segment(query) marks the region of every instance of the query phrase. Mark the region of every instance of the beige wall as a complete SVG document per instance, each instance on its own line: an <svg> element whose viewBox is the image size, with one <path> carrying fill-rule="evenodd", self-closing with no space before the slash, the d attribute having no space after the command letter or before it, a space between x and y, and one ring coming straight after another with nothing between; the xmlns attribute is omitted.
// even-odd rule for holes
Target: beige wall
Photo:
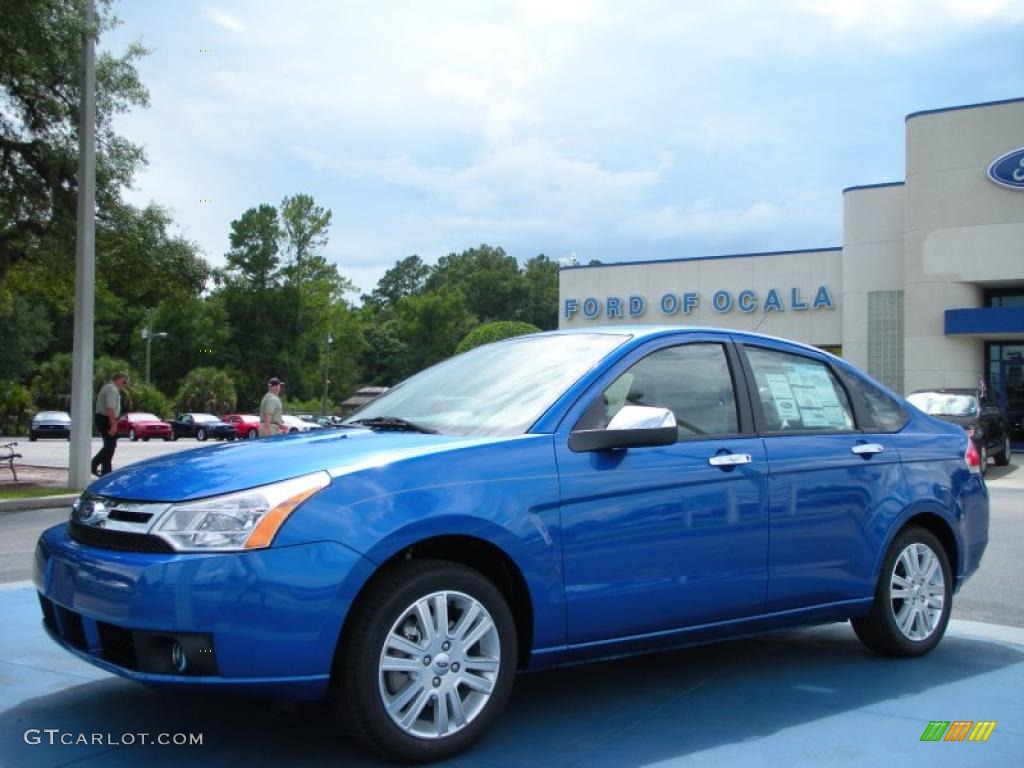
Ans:
<svg viewBox="0 0 1024 768"><path fill-rule="evenodd" d="M944 336L945 309L980 307L983 303L983 286L1024 281L1024 193L993 184L985 175L989 164L997 157L1024 144L1024 102L909 116L906 125L907 156L905 259L906 384L908 392L926 386L973 386L982 376L983 339Z"/></svg>
<svg viewBox="0 0 1024 768"><path fill-rule="evenodd" d="M868 292L895 291L904 289L903 277L905 224L904 209L904 184L854 188L843 191L843 226L844 238L842 268L843 296L843 357L859 367L868 370Z"/></svg>
<svg viewBox="0 0 1024 768"><path fill-rule="evenodd" d="M695 259L646 264L611 265L563 269L560 273L560 328L573 328L615 324L657 324L702 326L757 331L818 345L839 345L842 338L842 257L838 249L709 259ZM646 312L642 317L613 319L604 314L593 320L585 318L582 311L583 301L589 297L600 299L604 308L608 297L618 297L625 303L632 294L646 298ZM699 305L689 314L665 315L660 308L661 297L669 291L680 297L685 292L700 293ZM835 309L795 310L791 306L791 290L796 287L809 307L822 284L830 291ZM748 314L742 313L735 305L739 292L744 289L754 290L758 297L758 309ZM712 309L712 296L718 289L731 292L735 303L730 312L720 313ZM779 291L785 308L783 312L763 311L764 298L772 287ZM581 310L571 320L565 317L566 298L576 298Z"/></svg>

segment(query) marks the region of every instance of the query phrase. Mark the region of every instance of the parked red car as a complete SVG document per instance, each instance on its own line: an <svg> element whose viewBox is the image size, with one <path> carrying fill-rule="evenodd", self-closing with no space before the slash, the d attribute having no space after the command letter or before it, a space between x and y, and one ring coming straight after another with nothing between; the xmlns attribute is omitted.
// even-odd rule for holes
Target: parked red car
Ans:
<svg viewBox="0 0 1024 768"><path fill-rule="evenodd" d="M118 422L118 437L127 437L134 441L141 439L146 442L151 438L160 438L166 441L171 440L172 432L171 425L151 413L139 412L131 412L122 415Z"/></svg>
<svg viewBox="0 0 1024 768"><path fill-rule="evenodd" d="M235 426L237 433L239 439L254 439L258 437L258 432L260 424L260 420L258 416L249 414L233 414L224 416L222 420Z"/></svg>

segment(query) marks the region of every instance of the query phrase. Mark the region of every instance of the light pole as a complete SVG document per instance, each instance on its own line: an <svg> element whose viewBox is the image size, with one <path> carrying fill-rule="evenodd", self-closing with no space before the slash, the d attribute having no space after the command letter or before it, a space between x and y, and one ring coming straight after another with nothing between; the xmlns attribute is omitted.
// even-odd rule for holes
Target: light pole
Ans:
<svg viewBox="0 0 1024 768"><path fill-rule="evenodd" d="M333 343L333 337L329 333L326 338L325 353L324 380L322 402L322 416L326 416L327 399L329 380L330 350Z"/></svg>
<svg viewBox="0 0 1024 768"><path fill-rule="evenodd" d="M146 350L145 381L147 385L150 384L150 371L151 349L151 343L153 338L165 338L169 335L165 332L160 332L152 333L149 327L144 327L141 332L142 338L146 340Z"/></svg>

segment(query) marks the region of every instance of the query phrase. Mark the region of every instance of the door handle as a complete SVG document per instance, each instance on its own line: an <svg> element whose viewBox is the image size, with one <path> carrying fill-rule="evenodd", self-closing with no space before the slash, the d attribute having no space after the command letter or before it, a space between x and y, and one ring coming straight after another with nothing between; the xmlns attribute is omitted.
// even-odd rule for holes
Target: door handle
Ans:
<svg viewBox="0 0 1024 768"><path fill-rule="evenodd" d="M884 446L876 443L859 443L851 448L852 453L859 455L870 455L879 454L884 452Z"/></svg>
<svg viewBox="0 0 1024 768"><path fill-rule="evenodd" d="M731 454L722 454L711 457L707 460L710 466L733 466L752 463L752 458L750 454Z"/></svg>

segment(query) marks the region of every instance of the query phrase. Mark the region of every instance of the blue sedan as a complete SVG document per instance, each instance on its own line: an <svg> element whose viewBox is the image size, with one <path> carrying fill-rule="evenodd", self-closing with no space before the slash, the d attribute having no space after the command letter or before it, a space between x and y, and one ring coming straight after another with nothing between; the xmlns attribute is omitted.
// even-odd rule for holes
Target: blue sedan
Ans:
<svg viewBox="0 0 1024 768"><path fill-rule="evenodd" d="M518 671L804 625L849 620L864 645L881 654L911 658L931 651L944 635L955 592L978 567L988 539L988 496L977 451L962 429L926 415L843 361L814 348L753 334L706 329L630 328L536 334L478 348L414 375L348 418L341 430L219 445L137 463L96 480L74 505L69 522L45 531L36 548L34 574L46 630L65 649L107 670L155 687L204 691L219 689L295 700L326 698L355 739L392 758L425 763L461 752L495 723Z"/></svg>

